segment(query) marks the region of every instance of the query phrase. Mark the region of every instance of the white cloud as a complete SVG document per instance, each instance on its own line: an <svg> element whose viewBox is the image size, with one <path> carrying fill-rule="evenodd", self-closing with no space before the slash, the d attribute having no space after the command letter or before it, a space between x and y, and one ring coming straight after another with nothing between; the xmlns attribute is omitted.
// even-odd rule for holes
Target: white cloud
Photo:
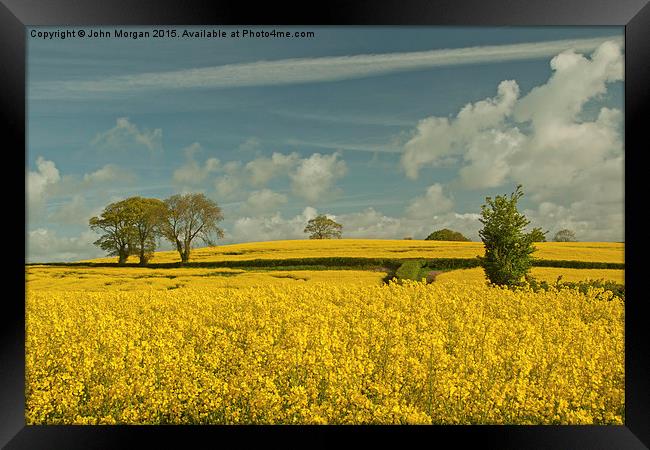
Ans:
<svg viewBox="0 0 650 450"><path fill-rule="evenodd" d="M450 212L426 218L396 217L385 215L371 207L357 212L337 215L325 214L329 217L343 225L343 238L393 239L401 239L408 236L417 239L423 239L436 229L449 228L459 231L469 238L478 241L478 232L480 225L478 214L461 214L454 212ZM285 218L279 213L264 216L250 217L243 217L236 220L232 228L232 232L227 233L226 240L230 242L243 242L294 239L307 239L304 229L308 221L317 216L318 212L314 207L308 207L300 214L290 218Z"/></svg>
<svg viewBox="0 0 650 450"><path fill-rule="evenodd" d="M306 207L301 214L297 215L292 218L285 219L279 212L271 216L255 217L242 217L235 221L231 232L226 237L229 241L238 242L267 241L273 240L296 239L304 239L308 236L303 231L309 220L317 216L317 210L312 207Z"/></svg>
<svg viewBox="0 0 650 450"><path fill-rule="evenodd" d="M248 173L252 185L258 187L264 185L273 178L278 176L285 175L301 160L297 153L283 154L275 151L270 158L265 157L261 157L251 161L246 164L245 168Z"/></svg>
<svg viewBox="0 0 650 450"><path fill-rule="evenodd" d="M214 186L216 193L221 198L230 200L235 199L245 198L246 191L245 190L246 186L242 171L242 163L239 161L229 161L221 166L220 172L224 174L215 179Z"/></svg>
<svg viewBox="0 0 650 450"><path fill-rule="evenodd" d="M240 151L247 152L251 152L256 150L260 147L261 143L261 142L258 138L254 137L250 137L240 144L238 148Z"/></svg>
<svg viewBox="0 0 650 450"><path fill-rule="evenodd" d="M444 228L448 228L459 231L472 240L479 240L478 231L481 225L478 220L479 214L461 214L454 212L449 212L428 217L397 217L387 216L377 211L373 208L368 208L360 212L340 215L336 220L343 225L343 236L349 238L401 239L405 237L411 237L415 239L423 239L433 231Z"/></svg>
<svg viewBox="0 0 650 450"><path fill-rule="evenodd" d="M291 173L292 186L294 194L313 202L331 196L335 181L345 175L347 171L347 167L345 161L338 159L339 154L335 153L328 155L322 155L318 153L314 153L308 158L301 161L295 172Z"/></svg>
<svg viewBox="0 0 650 450"><path fill-rule="evenodd" d="M604 204L585 201L576 201L567 206L559 205L552 202L541 202L536 209L525 210L525 215L534 225L549 231L546 236L547 240L552 240L556 232L562 229L569 229L575 232L577 241L613 241L620 242L624 241L624 213L622 204Z"/></svg>
<svg viewBox="0 0 650 450"><path fill-rule="evenodd" d="M444 49L403 53L373 54L312 58L302 58L234 64L164 72L144 73L110 77L98 80L82 80L36 83L31 91L33 98L65 98L148 90L200 88L229 88L245 86L260 86L333 81L359 78L434 67L522 60L551 56L568 49L579 51L591 51L607 38L594 38L522 43L514 44ZM623 44L621 37L607 37Z"/></svg>
<svg viewBox="0 0 650 450"><path fill-rule="evenodd" d="M453 163L459 167L458 186L470 189L482 189L522 183L528 199L557 205L567 223L581 230L583 236L604 239L622 234L623 172L622 112L615 108L602 107L595 119L582 118L587 102L596 101L606 93L608 83L623 80L623 54L619 43L610 41L602 44L588 57L567 50L551 59L552 74L548 81L519 99L519 89L515 81L504 81L499 85L496 97L465 106L455 118L431 117L421 120L403 150L401 165L408 177L415 178L423 167Z"/></svg>
<svg viewBox="0 0 650 450"><path fill-rule="evenodd" d="M604 43L597 48L589 59L582 55L570 50L561 53L553 58L550 64L553 74L547 83L532 89L530 93L518 102L514 111L515 119L520 122L531 120L536 129L572 122L588 100L606 92L606 83L623 79L623 57L620 45L612 41Z"/></svg>
<svg viewBox="0 0 650 450"><path fill-rule="evenodd" d="M70 201L61 204L54 207L52 212L48 216L48 221L60 224L65 224L88 225L88 221L92 216L100 214L103 208L91 208L87 203L86 199L80 194L75 194Z"/></svg>
<svg viewBox="0 0 650 450"><path fill-rule="evenodd" d="M30 208L36 208L42 206L45 198L51 186L59 182L61 178L59 171L53 161L46 160L40 156L36 160L36 171L28 171L27 178L27 184L28 204Z"/></svg>
<svg viewBox="0 0 650 450"><path fill-rule="evenodd" d="M132 180L134 177L130 171L122 168L114 164L108 164L91 173L84 174L83 179L88 186L97 184L114 182L115 181L121 181Z"/></svg>
<svg viewBox="0 0 650 450"><path fill-rule="evenodd" d="M82 232L79 236L69 237L60 236L54 231L44 228L38 228L28 232L27 239L27 253L26 257L28 262L56 262L60 261L64 262L99 257L104 255L103 251L92 244L100 236L90 230Z"/></svg>
<svg viewBox="0 0 650 450"><path fill-rule="evenodd" d="M174 171L173 176L173 181L180 184L195 185L201 184L211 173L216 172L219 168L220 163L218 159L214 158L208 158L202 163L200 163L196 160L194 155L202 151L201 145L195 142L183 150L187 159L183 165Z"/></svg>
<svg viewBox="0 0 650 450"><path fill-rule="evenodd" d="M145 148L151 152L155 152L162 149L162 129L156 129L152 130L144 129L141 130L126 117L121 117L116 120L116 125L107 131L98 133L91 143L99 148L119 150L134 146L136 147Z"/></svg>
<svg viewBox="0 0 650 450"><path fill-rule="evenodd" d="M437 183L430 186L427 190L424 196L418 197L413 200L407 208L407 213L409 217L420 219L427 219L441 213L447 212L453 208L453 201L444 194L442 185Z"/></svg>
<svg viewBox="0 0 650 450"><path fill-rule="evenodd" d="M261 189L263 190L254 191L250 193L244 205L242 206L241 213L245 215L251 215L255 216L262 215L263 213L275 210L279 207L287 203L288 200L286 195L274 192L268 189Z"/></svg>
<svg viewBox="0 0 650 450"><path fill-rule="evenodd" d="M412 138L405 144L401 161L401 166L409 178L416 179L422 166L437 166L447 164L450 156L461 154L465 152L467 146L477 134L484 130L498 126L511 112L519 93L519 88L516 82L508 80L500 82L497 92L497 96L465 105L453 120L443 117L428 117L419 122Z"/></svg>

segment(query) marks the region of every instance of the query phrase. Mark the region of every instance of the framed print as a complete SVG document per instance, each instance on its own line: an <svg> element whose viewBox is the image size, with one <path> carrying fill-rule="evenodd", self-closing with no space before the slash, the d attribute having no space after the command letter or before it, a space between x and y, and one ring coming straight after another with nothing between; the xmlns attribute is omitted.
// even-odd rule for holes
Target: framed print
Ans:
<svg viewBox="0 0 650 450"><path fill-rule="evenodd" d="M643 133L650 95L650 7L646 1L456 2L334 2L318 6L249 5L233 2L1 1L3 119L8 155L24 155L25 222L9 219L5 234L13 245L24 229L24 261L8 265L17 294L7 296L3 318L1 443L7 448L110 448L129 444L134 437L169 445L195 439L327 440L356 437L401 443L411 439L502 448L646 448L650 445L647 337L641 290L641 156L647 146Z"/></svg>

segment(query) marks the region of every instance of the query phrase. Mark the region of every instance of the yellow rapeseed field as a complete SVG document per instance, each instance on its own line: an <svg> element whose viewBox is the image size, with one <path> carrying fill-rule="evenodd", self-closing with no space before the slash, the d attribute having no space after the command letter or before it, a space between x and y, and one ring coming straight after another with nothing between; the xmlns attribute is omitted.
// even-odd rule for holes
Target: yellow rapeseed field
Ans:
<svg viewBox="0 0 650 450"><path fill-rule="evenodd" d="M530 292L487 287L483 282L410 283L372 286L347 286L327 280L313 285L287 284L230 289L205 286L127 291L26 288L26 423L31 424L164 424L171 423L214 424L262 423L364 424L368 423L487 424L624 424L624 303L618 298L603 299L602 290Z"/></svg>
<svg viewBox="0 0 650 450"><path fill-rule="evenodd" d="M568 282L572 282L592 280L604 280L613 281L617 283L624 284L624 270L612 269L582 269L560 268L532 267L529 274L540 281L545 281L549 283L555 282L558 278L558 276L562 276L561 281ZM442 273L436 276L436 282L444 282L452 280L459 282L463 282L478 281L487 282L483 268L472 268L470 269L461 269Z"/></svg>
<svg viewBox="0 0 650 450"><path fill-rule="evenodd" d="M188 287L197 288L241 288L263 286L311 285L324 282L347 286L352 285L380 285L387 273L379 271L345 270L248 270L224 268L205 269L201 268L187 268L157 269L134 267L77 267L43 266L37 265L26 267L26 290L51 292L61 290L106 291L119 290L146 291L151 289L160 290L169 290Z"/></svg>
<svg viewBox="0 0 650 450"><path fill-rule="evenodd" d="M260 242L199 248L192 251L190 260L197 262L226 261L237 261L259 259L274 259L328 257L354 257L399 259L404 258L471 258L484 254L483 242L450 242L417 240L337 239L335 240L295 240ZM624 262L624 244L608 242L545 242L535 244L537 250L533 256L542 259L612 262L620 263ZM180 261L178 253L174 251L156 252L153 262L159 263ZM117 257L94 259L97 262L116 262ZM137 257L129 260L135 262Z"/></svg>

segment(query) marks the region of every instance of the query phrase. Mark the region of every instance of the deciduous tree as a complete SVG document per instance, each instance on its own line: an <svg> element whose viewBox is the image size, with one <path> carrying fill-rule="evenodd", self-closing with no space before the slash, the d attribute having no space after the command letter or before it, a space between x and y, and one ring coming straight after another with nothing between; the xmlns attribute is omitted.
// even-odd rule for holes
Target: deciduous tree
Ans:
<svg viewBox="0 0 650 450"><path fill-rule="evenodd" d="M92 230L103 232L102 236L93 243L109 253L110 256L118 256L118 264L125 264L132 251L135 237L134 232L134 226L135 216L133 208L129 207L127 200L124 200L112 203L105 207L100 216L92 217L89 221L89 225Z"/></svg>
<svg viewBox="0 0 650 450"><path fill-rule="evenodd" d="M562 229L556 233L554 237L554 241L559 242L574 242L576 241L576 237L574 232L568 229Z"/></svg>
<svg viewBox="0 0 650 450"><path fill-rule="evenodd" d="M318 215L318 216L308 221L307 225L304 230L305 233L309 233L309 239L333 239L335 238L340 239L342 234L342 225L324 215Z"/></svg>
<svg viewBox="0 0 650 450"><path fill-rule="evenodd" d="M214 238L223 238L223 230L216 225L223 219L221 208L214 201L209 199L202 193L189 193L181 195L173 195L164 201L165 206L161 221L160 230L161 235L171 242L176 248L179 253L182 264L189 261L193 241L198 237L208 245L215 245Z"/></svg>

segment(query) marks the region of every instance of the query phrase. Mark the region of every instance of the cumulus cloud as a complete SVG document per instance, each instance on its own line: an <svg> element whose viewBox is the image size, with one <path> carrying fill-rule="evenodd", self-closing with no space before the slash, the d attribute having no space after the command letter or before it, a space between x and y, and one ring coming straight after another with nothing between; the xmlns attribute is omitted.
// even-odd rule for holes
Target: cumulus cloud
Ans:
<svg viewBox="0 0 650 450"><path fill-rule="evenodd" d="M478 240L478 231L481 225L478 214L460 214L452 211L426 218L400 217L386 215L371 207L357 212L336 215L325 214L329 217L343 225L343 238L393 239L401 239L408 236L417 239L422 239L435 230L445 228L450 228L461 232L470 239ZM304 229L308 221L318 215L318 211L312 207L306 207L301 214L288 218L279 213L267 215L243 217L235 221L231 232L227 233L227 239L231 242L241 242L295 239L306 239Z"/></svg>
<svg viewBox="0 0 650 450"><path fill-rule="evenodd" d="M242 174L242 163L238 161L231 161L222 165L221 170L223 174L215 179L214 186L217 195L225 199L233 199L241 197L244 193L245 184Z"/></svg>
<svg viewBox="0 0 650 450"><path fill-rule="evenodd" d="M625 241L624 230L624 213L622 204L615 205L604 203L596 203L585 201L577 201L565 206L550 202L541 202L536 209L530 209L523 211L526 215L535 225L549 231L547 235L547 240L551 240L557 231L564 229L569 229L575 232L577 241L610 241L621 242Z"/></svg>
<svg viewBox="0 0 650 450"><path fill-rule="evenodd" d="M430 186L427 190L424 196L418 197L411 201L410 205L407 208L407 213L409 217L418 218L429 218L440 213L447 212L452 209L454 202L444 194L442 185L437 183Z"/></svg>
<svg viewBox="0 0 650 450"><path fill-rule="evenodd" d="M60 224L65 224L88 225L88 220L93 216L100 214L103 208L99 207L95 208L90 207L82 194L76 194L68 201L61 204L53 205L53 210L48 216L48 220Z"/></svg>
<svg viewBox="0 0 650 450"><path fill-rule="evenodd" d="M284 154L275 151L270 158L266 157L260 157L247 163L245 167L252 185L258 187L264 185L274 178L278 176L286 175L300 160L300 156L296 153Z"/></svg>
<svg viewBox="0 0 650 450"><path fill-rule="evenodd" d="M400 239L407 237L422 239L429 235L434 230L448 228L459 231L469 238L478 241L478 232L480 225L478 214L460 214L456 212L448 212L428 217L413 217L409 216L399 217L387 216L372 208L368 208L363 211L341 215L337 217L337 221L343 225L343 237L355 238Z"/></svg>
<svg viewBox="0 0 650 450"><path fill-rule="evenodd" d="M312 207L306 207L301 213L291 218L285 219L280 213L276 213L270 216L252 217L243 217L236 220L227 238L235 242L268 241L273 240L296 239L304 239L306 236L304 229L308 221L317 216L317 210Z"/></svg>
<svg viewBox="0 0 650 450"><path fill-rule="evenodd" d="M275 210L279 207L287 203L288 200L286 195L274 192L268 189L261 189L263 190L254 191L250 193L244 205L242 206L241 213L245 215L251 215L255 216L260 215L266 212Z"/></svg>
<svg viewBox="0 0 650 450"><path fill-rule="evenodd" d="M219 169L220 161L216 158L209 158L201 163L195 159L195 155L201 152L202 148L200 144L196 142L182 150L185 154L186 160L184 164L173 172L173 181L180 184L193 185L197 185L202 183L210 174L215 172Z"/></svg>
<svg viewBox="0 0 650 450"><path fill-rule="evenodd" d="M86 186L87 187L99 184L121 181L129 181L134 179L134 175L130 170L122 168L114 164L108 164L95 171L90 173L84 174L83 179Z"/></svg>
<svg viewBox="0 0 650 450"><path fill-rule="evenodd" d="M348 170L345 161L339 159L340 153L335 153L328 155L322 155L318 153L314 153L308 158L302 160L295 171L290 175L292 182L292 187L294 194L302 197L309 201L314 202L331 195L336 180L344 176Z"/></svg>
<svg viewBox="0 0 650 450"><path fill-rule="evenodd" d="M428 117L419 122L411 138L405 143L401 160L401 166L409 178L416 179L422 166L437 166L447 164L451 156L461 154L466 150L466 146L477 133L498 125L510 114L519 93L519 88L516 82L511 80L507 80L500 83L495 97L468 104L464 106L453 120L443 117Z"/></svg>
<svg viewBox="0 0 650 450"><path fill-rule="evenodd" d="M588 57L571 50L561 52L550 61L552 74L548 81L521 97L517 83L511 80L500 82L495 97L465 105L454 118L430 117L421 120L403 149L401 167L409 178L416 179L421 168L453 164L458 168L458 186L470 189L482 189L523 183L528 199L558 206L569 222L584 229L583 235L607 237L620 234L619 230L608 232L607 227L622 223L623 171L622 112L617 108L600 107L595 118L585 119L585 104L599 100L607 91L608 84L623 79L623 55L620 42L608 41L603 43ZM610 217L608 224L602 224L602 217Z"/></svg>
<svg viewBox="0 0 650 450"><path fill-rule="evenodd" d="M27 262L63 262L87 259L103 256L103 251L92 244L100 236L91 231L84 231L79 236L67 237L61 236L54 231L44 228L38 228L28 232L27 239Z"/></svg>
<svg viewBox="0 0 650 450"><path fill-rule="evenodd" d="M45 159L40 156L36 159L36 171L28 171L27 178L27 189L28 205L31 207L37 207L42 205L50 187L59 182L61 178L59 171L54 162Z"/></svg>
<svg viewBox="0 0 650 450"><path fill-rule="evenodd" d="M157 129L151 130L139 128L126 117L121 117L116 120L116 126L104 132L98 133L91 143L99 148L105 149L122 150L129 147L145 148L151 152L155 152L162 149L162 129Z"/></svg>

